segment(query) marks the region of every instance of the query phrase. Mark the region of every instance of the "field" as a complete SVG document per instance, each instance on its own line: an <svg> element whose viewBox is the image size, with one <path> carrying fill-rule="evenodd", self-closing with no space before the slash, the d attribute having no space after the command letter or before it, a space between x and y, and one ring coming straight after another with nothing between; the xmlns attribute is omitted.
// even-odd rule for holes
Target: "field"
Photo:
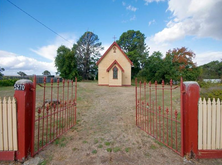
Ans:
<svg viewBox="0 0 222 165"><path fill-rule="evenodd" d="M35 156L44 158L43 164L104 164L191 164L189 163L198 164L222 164L222 159L214 160L190 160L193 162L186 161L181 157L148 135L136 126L135 121L135 87L109 87L97 86L97 82L78 82L77 105L77 125L71 129L38 154ZM12 87L0 88L0 97L5 96L13 96L14 91Z"/></svg>

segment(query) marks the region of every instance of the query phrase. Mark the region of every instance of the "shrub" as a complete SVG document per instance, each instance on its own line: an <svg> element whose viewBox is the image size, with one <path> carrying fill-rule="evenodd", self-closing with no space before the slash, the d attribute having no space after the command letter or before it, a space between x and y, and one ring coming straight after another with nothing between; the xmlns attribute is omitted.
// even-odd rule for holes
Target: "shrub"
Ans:
<svg viewBox="0 0 222 165"><path fill-rule="evenodd" d="M4 80L0 80L0 86L14 86L15 82L19 79L2 79Z"/></svg>
<svg viewBox="0 0 222 165"><path fill-rule="evenodd" d="M202 88L208 88L212 85L214 85L210 82L200 81L198 81L199 86Z"/></svg>
<svg viewBox="0 0 222 165"><path fill-rule="evenodd" d="M200 91L200 97L202 98L206 98L206 99L210 98L212 100L213 98L217 99L218 97L221 101L222 99L222 91L221 84L214 84L212 83L209 87L205 88L202 87Z"/></svg>
<svg viewBox="0 0 222 165"><path fill-rule="evenodd" d="M217 99L218 97L221 101L222 99L222 90L214 90L212 91L207 94L209 96L206 96L212 100L213 98Z"/></svg>

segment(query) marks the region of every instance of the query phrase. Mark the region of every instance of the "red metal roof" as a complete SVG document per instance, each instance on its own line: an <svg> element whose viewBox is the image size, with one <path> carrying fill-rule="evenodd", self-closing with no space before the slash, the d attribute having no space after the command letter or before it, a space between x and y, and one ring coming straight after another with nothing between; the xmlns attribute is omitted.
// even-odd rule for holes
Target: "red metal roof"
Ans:
<svg viewBox="0 0 222 165"><path fill-rule="evenodd" d="M104 54L99 60L97 63L97 66L108 53L113 46L115 46L119 49L129 62L132 66L134 64L132 62L128 57L122 50L116 42L113 42L113 43Z"/></svg>
<svg viewBox="0 0 222 165"><path fill-rule="evenodd" d="M106 71L109 72L112 67L116 64L122 71L123 73L124 71L124 70L119 63L115 60L114 60L112 64L108 67Z"/></svg>

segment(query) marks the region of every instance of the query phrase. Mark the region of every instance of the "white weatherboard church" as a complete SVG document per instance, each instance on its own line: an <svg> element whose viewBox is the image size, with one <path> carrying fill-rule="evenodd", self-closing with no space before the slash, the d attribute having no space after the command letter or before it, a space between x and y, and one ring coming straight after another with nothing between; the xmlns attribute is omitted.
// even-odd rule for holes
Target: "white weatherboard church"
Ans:
<svg viewBox="0 0 222 165"><path fill-rule="evenodd" d="M133 64L126 54L124 53L116 42L113 42L113 43L99 60L97 63L98 67L98 85L101 86L108 86L112 87L123 86L131 86L131 68L133 65Z"/></svg>

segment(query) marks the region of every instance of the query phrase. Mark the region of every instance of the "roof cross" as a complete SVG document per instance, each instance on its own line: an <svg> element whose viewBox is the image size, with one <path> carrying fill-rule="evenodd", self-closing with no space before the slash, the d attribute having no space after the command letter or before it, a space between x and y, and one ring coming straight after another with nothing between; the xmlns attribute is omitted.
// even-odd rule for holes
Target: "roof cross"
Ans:
<svg viewBox="0 0 222 165"><path fill-rule="evenodd" d="M116 36L115 38L115 34L113 38L114 40L115 43Z"/></svg>

